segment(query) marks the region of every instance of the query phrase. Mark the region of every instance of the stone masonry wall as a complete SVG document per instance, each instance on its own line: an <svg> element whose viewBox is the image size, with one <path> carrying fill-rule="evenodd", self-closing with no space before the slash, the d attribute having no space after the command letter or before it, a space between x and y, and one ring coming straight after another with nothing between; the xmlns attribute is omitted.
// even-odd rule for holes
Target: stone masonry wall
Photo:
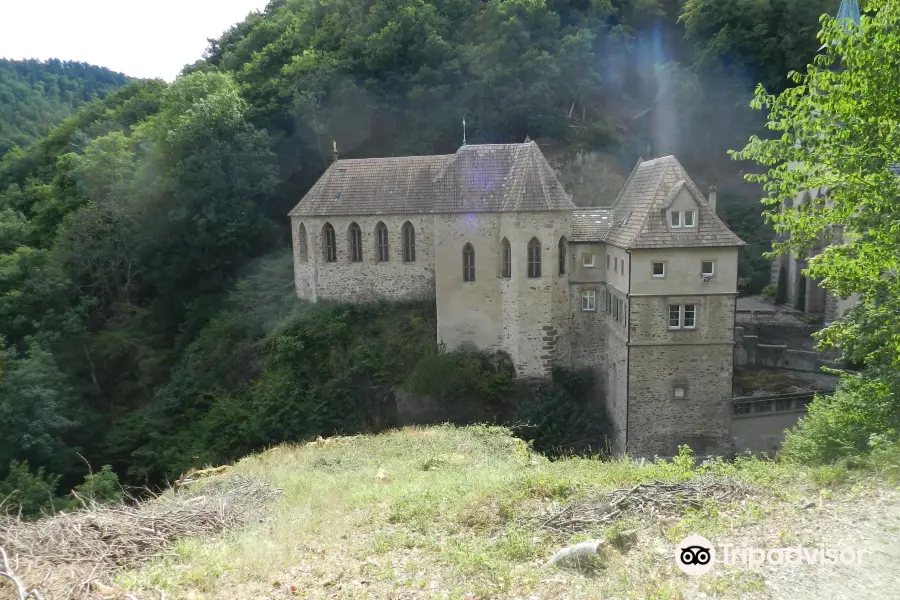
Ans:
<svg viewBox="0 0 900 600"><path fill-rule="evenodd" d="M435 273L437 316L437 338L452 350L467 346L488 350L500 349L503 304L501 296L500 259L500 214L472 214L434 215ZM463 249L466 243L472 244L475 256L475 282L465 282L463 276ZM511 352L514 363L517 357Z"/></svg>
<svg viewBox="0 0 900 600"><path fill-rule="evenodd" d="M731 295L636 297L631 297L628 433L628 453L638 456L674 455L679 444L688 444L698 454L726 454L731 452L730 426L733 366L735 296ZM697 308L697 328L693 330L668 330L668 304L695 304ZM674 397L676 386L685 390L683 399Z"/></svg>
<svg viewBox="0 0 900 600"><path fill-rule="evenodd" d="M342 301L365 302L380 300L412 300L433 299L435 295L433 217L429 215L397 215L393 216L358 216L319 218L292 217L294 247L295 283L298 296L312 300L327 299ZM388 229L389 262L376 262L375 226L382 221ZM349 227L354 221L360 226L362 237L363 261L350 262ZM337 256L336 262L325 262L322 232L327 221L335 228ZM415 262L404 263L402 227L408 220L415 228ZM301 223L306 232L306 248L305 255L300 239Z"/></svg>

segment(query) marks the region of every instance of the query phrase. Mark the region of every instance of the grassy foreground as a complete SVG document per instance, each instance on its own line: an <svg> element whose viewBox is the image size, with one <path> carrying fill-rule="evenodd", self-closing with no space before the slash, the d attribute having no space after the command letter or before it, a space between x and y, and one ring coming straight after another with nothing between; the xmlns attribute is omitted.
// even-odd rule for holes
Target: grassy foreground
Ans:
<svg viewBox="0 0 900 600"><path fill-rule="evenodd" d="M789 523L800 504L834 494L864 495L866 483L833 487L848 474L842 469L809 470L750 459L698 467L688 453L669 462L599 461L583 458L549 461L499 427L408 428L380 435L334 438L301 445L279 447L239 461L230 471L259 479L284 491L269 520L215 539L184 540L175 545L177 556L162 559L141 570L123 573L117 583L142 598L231 598L692 598L701 593L716 597L751 597L765 586L759 573L718 570L693 579L678 571L673 558L675 543L695 532L717 541L725 536L790 536ZM650 517L626 515L611 524L587 523L577 532L560 533L541 528L542 517L564 505L602 496L602 492L654 481L689 481L703 476L746 483L759 493L734 503L711 500L703 506ZM612 538L625 529L637 530L636 546L604 554L600 570L589 574L546 566L547 560L562 547L591 538ZM758 529L765 520L767 533Z"/></svg>

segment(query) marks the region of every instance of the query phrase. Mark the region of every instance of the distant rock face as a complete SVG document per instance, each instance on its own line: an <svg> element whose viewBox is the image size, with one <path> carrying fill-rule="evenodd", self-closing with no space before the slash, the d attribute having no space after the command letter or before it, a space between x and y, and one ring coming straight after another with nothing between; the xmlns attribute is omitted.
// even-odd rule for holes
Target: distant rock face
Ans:
<svg viewBox="0 0 900 600"><path fill-rule="evenodd" d="M552 148L546 148L547 159L557 172L562 183L576 205L580 207L595 207L612 205L627 179L628 173L617 158L609 154L595 151L581 151L574 153L565 153Z"/></svg>

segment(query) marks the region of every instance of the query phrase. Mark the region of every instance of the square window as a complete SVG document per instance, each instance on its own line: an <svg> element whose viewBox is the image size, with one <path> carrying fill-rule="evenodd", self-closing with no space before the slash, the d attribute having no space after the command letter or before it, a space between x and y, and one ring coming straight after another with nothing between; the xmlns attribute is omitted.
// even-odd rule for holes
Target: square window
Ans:
<svg viewBox="0 0 900 600"><path fill-rule="evenodd" d="M676 329L681 327L681 305L669 305L669 323L668 325L670 329Z"/></svg>
<svg viewBox="0 0 900 600"><path fill-rule="evenodd" d="M674 398L679 399L683 399L685 396L685 388L682 386L676 386L674 389Z"/></svg>
<svg viewBox="0 0 900 600"><path fill-rule="evenodd" d="M695 210L684 210L684 217L683 221L684 227L694 227L695 223Z"/></svg>
<svg viewBox="0 0 900 600"><path fill-rule="evenodd" d="M594 268L594 254L590 253L582 253L583 261L583 267Z"/></svg>
<svg viewBox="0 0 900 600"><path fill-rule="evenodd" d="M582 292L582 311L596 311L596 290L586 290Z"/></svg>
<svg viewBox="0 0 900 600"><path fill-rule="evenodd" d="M652 276L657 278L661 278L665 276L665 263L661 262L652 262Z"/></svg>
<svg viewBox="0 0 900 600"><path fill-rule="evenodd" d="M714 274L714 261L702 261L702 275L705 277L712 277Z"/></svg>
<svg viewBox="0 0 900 600"><path fill-rule="evenodd" d="M687 305L684 305L683 313L683 327L687 329L688 328L696 328L696 306L691 304Z"/></svg>
<svg viewBox="0 0 900 600"><path fill-rule="evenodd" d="M677 228L681 227L680 212L678 211L671 211L670 213L671 225L673 228Z"/></svg>

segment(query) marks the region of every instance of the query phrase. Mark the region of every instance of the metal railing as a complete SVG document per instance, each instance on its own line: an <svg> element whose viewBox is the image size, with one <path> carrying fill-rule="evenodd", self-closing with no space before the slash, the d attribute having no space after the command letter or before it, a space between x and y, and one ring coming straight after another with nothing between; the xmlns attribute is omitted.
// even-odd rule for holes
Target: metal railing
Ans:
<svg viewBox="0 0 900 600"><path fill-rule="evenodd" d="M805 412L816 395L831 396L835 390L820 390L818 391L808 391L762 396L736 397L732 399L733 416L747 417L752 416L760 416L772 414L794 412Z"/></svg>

